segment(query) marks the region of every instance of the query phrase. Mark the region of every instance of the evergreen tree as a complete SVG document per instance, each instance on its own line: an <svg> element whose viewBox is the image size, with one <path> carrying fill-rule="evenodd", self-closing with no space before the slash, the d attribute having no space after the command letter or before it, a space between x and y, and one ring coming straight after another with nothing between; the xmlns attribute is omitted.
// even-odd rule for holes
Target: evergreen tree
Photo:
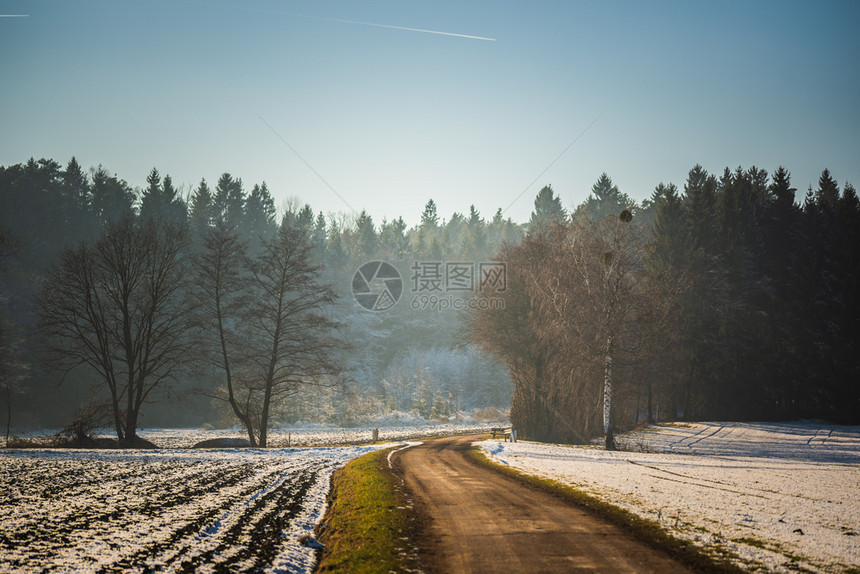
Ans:
<svg viewBox="0 0 860 574"><path fill-rule="evenodd" d="M837 183L831 175L828 169L824 169L819 179L817 190L815 192L815 201L818 209L829 214L835 212L839 197L839 187Z"/></svg>
<svg viewBox="0 0 860 574"><path fill-rule="evenodd" d="M447 247L446 251L451 253L454 257L459 257L462 253L465 240L465 233L467 229L467 222L463 215L458 212L455 212L445 226L443 232L443 240Z"/></svg>
<svg viewBox="0 0 860 574"><path fill-rule="evenodd" d="M163 202L161 183L161 178L157 169L154 166L146 179L147 183L147 187L143 190L140 200L140 213L141 219L146 220L152 219L159 220L162 214Z"/></svg>
<svg viewBox="0 0 860 574"><path fill-rule="evenodd" d="M769 336L760 312L766 303L765 285L762 279L763 242L756 215L764 209L768 185L766 172L753 167L745 171L740 168L733 172L726 169L721 179L716 208L717 245L724 282L714 298L716 317L720 335L720 349L726 356L715 374L717 378L712 389L711 401L719 417L748 418L760 411L765 401L765 390L771 383L771 371L757 346L763 344Z"/></svg>
<svg viewBox="0 0 860 574"><path fill-rule="evenodd" d="M665 412L676 413L683 402L683 371L674 367L683 364L686 358L679 344L678 324L681 298L674 290L680 286L682 291L689 285L688 270L690 253L683 202L675 185L659 183L652 195L653 209L652 232L648 240L644 283L651 299L659 310L652 319L653 323L650 343L653 360L641 370L645 385L647 420L650 424L656 421L654 399L661 394Z"/></svg>
<svg viewBox="0 0 860 574"><path fill-rule="evenodd" d="M469 214L467 230L467 237L464 243L464 255L468 256L470 253L474 257L480 259L485 258L487 249L487 239L486 224L473 204L471 205Z"/></svg>
<svg viewBox="0 0 860 574"><path fill-rule="evenodd" d="M773 175L769 189L772 206L779 210L785 210L795 207L795 202L796 188L791 187L790 174L784 167L780 166Z"/></svg>
<svg viewBox="0 0 860 574"><path fill-rule="evenodd" d="M329 228L329 237L326 249L326 263L331 270L335 272L341 271L345 268L349 261L349 256L344 245L342 233L340 229L336 223L332 222Z"/></svg>
<svg viewBox="0 0 860 574"><path fill-rule="evenodd" d="M245 196L241 179L234 179L230 174L225 172L220 177L215 189L214 206L214 216L216 220L223 221L233 226L240 226L242 222L244 211Z"/></svg>
<svg viewBox="0 0 860 574"><path fill-rule="evenodd" d="M604 171L592 187L591 193L584 204L578 208L583 211L590 217L598 220L610 216L615 216L623 210L631 208L635 206L635 202L627 195L619 191L618 188Z"/></svg>
<svg viewBox="0 0 860 574"><path fill-rule="evenodd" d="M481 217L479 212L476 208L474 204L471 204L469 210L468 224L470 228L473 228L484 224L484 220Z"/></svg>
<svg viewBox="0 0 860 574"><path fill-rule="evenodd" d="M406 229L406 224L402 217L400 217L390 222L383 221L380 230L378 243L380 256L395 261L402 259L408 255L409 247L409 242L405 235Z"/></svg>
<svg viewBox="0 0 860 574"><path fill-rule="evenodd" d="M83 234L78 237L86 236L86 233L94 227L94 222L91 218L91 207L90 186L86 175L81 168L75 157L72 157L61 175L62 180L63 200L67 220L72 228Z"/></svg>
<svg viewBox="0 0 860 574"><path fill-rule="evenodd" d="M147 186L141 194L140 207L140 218L145 221L150 220L161 221L175 224L184 225L187 220L187 208L172 183L172 179L167 174L162 180L157 169L153 168L147 178Z"/></svg>
<svg viewBox="0 0 860 574"><path fill-rule="evenodd" d="M552 224L560 224L567 220L566 210L562 207L560 197L555 196L554 192L550 184L540 190L537 195L534 202L534 210L531 215L528 227L529 232L538 232L547 230Z"/></svg>
<svg viewBox="0 0 860 574"><path fill-rule="evenodd" d="M269 191L265 182L259 185L255 185L245 200L244 209L244 223L241 230L247 238L252 240L265 239L271 236L276 229L275 217L276 213L274 200Z"/></svg>
<svg viewBox="0 0 860 574"><path fill-rule="evenodd" d="M313 254L315 262L322 265L325 254L327 231L327 223L323 213L319 212L315 223L312 236Z"/></svg>
<svg viewBox="0 0 860 574"><path fill-rule="evenodd" d="M377 236L372 218L364 209L356 221L355 227L356 241L353 262L359 263L365 260L369 260L373 258L375 254L377 245Z"/></svg>
<svg viewBox="0 0 860 574"><path fill-rule="evenodd" d="M439 217L438 217L436 204L431 198L427 203L421 217L421 228L434 228L438 226L439 222Z"/></svg>
<svg viewBox="0 0 860 574"><path fill-rule="evenodd" d="M762 273L768 295L763 307L767 324L767 332L759 347L759 351L767 360L772 380L768 387L770 416L784 418L797 418L800 414L799 409L806 377L798 363L805 351L801 333L805 331L799 310L804 306L800 279L803 274L799 266L807 243L802 232L800 207L795 202L796 189L792 187L790 173L780 166L773 175L768 188L768 197L759 219L763 242ZM808 357L799 362L809 365Z"/></svg>
<svg viewBox="0 0 860 574"><path fill-rule="evenodd" d="M660 183L654 191L655 219L653 226L652 244L654 249L653 258L664 269L674 268L679 270L687 264L687 252L686 227L682 200L675 185L671 183L667 185Z"/></svg>
<svg viewBox="0 0 860 574"><path fill-rule="evenodd" d="M298 225L309 235L314 223L315 219L313 211L309 204L305 204L302 209L298 212L297 219Z"/></svg>
<svg viewBox="0 0 860 574"><path fill-rule="evenodd" d="M205 233L212 225L214 221L214 200L211 192L205 179L201 179L200 183L192 195L190 206L190 220L191 226L198 237L203 237Z"/></svg>
<svg viewBox="0 0 860 574"><path fill-rule="evenodd" d="M718 359L714 351L718 349L716 338L719 329L714 308L714 295L718 292L722 277L719 268L719 255L715 246L715 211L717 182L715 177L707 172L701 165L696 165L688 174L684 189L685 238L688 242L688 259L686 270L692 282L691 287L682 300L680 344L687 359L684 366L683 383L683 397L679 407L688 421L704 415L700 410L706 394L713 385L715 369Z"/></svg>
<svg viewBox="0 0 860 574"><path fill-rule="evenodd" d="M92 210L103 230L112 223L133 212L134 194L129 185L123 180L111 175L100 165L91 175L92 187Z"/></svg>

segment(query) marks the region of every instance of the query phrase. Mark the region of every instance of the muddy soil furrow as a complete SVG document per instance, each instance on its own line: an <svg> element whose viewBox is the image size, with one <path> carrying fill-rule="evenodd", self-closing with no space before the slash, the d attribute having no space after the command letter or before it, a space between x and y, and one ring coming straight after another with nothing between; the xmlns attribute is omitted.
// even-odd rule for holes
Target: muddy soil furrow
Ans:
<svg viewBox="0 0 860 574"><path fill-rule="evenodd" d="M0 572L203 572L312 571L315 552L299 543L301 535L312 532L316 517L323 511L330 471L367 450L360 447L286 450L229 450L165 452L33 451L0 451Z"/></svg>
<svg viewBox="0 0 860 574"><path fill-rule="evenodd" d="M140 466L134 471L137 476L147 476L147 482L123 486L125 493L119 495L110 488L117 474L105 476L107 485L99 485L99 491L58 508L54 496L57 486L49 483L49 473L41 473L42 480L30 480L23 497L37 504L28 509L29 518L19 518L15 531L0 530L0 551L5 554L7 563L16 567L26 567L33 556L31 551L28 559L16 556L22 548L39 549L38 557L45 562L54 562L67 547L80 545L80 538L97 540L107 524L112 531L133 529L151 534L180 526L167 540L168 544L198 533L228 507L239 505L283 475L283 465L278 469L261 468L250 463L228 465L220 463L217 468L199 466L193 474L185 474L182 480L163 480L162 474ZM125 571L131 563L136 566L142 564L141 558L159 553L165 544L153 544L150 548L127 557L122 557L113 565L105 565L100 572ZM99 556L80 547L79 560L97 564ZM105 548L119 550L120 544L105 541L94 549ZM167 472L168 478L175 478L175 473ZM125 475L130 471L123 469L118 475ZM22 497L15 497L19 504Z"/></svg>
<svg viewBox="0 0 860 574"><path fill-rule="evenodd" d="M263 470L239 494L222 497L216 490L212 493L223 503L195 515L192 520L173 532L161 542L151 544L136 553L105 566L99 572L103 573L120 572L132 569L144 572L196 572L204 568L217 572L256 572L270 564L281 550L284 542L283 532L295 515L301 511L307 491L315 484L320 473L327 465L320 463L298 468L281 465Z"/></svg>
<svg viewBox="0 0 860 574"><path fill-rule="evenodd" d="M216 547L192 558L183 561L178 572L191 573L197 570L204 564L214 564L216 571L233 572L256 572L266 565L270 564L280 551L284 541L283 532L288 527L291 520L302 508L302 503L306 494L316 481L322 465L306 467L293 474L276 487L257 499L244 510L232 526L225 531Z"/></svg>
<svg viewBox="0 0 860 574"><path fill-rule="evenodd" d="M87 497L65 497L69 502L58 508L54 501L55 485L41 485L36 481L31 481L30 490L25 498L31 499L28 510L29 520L19 526L12 539L0 531L0 549L10 549L22 539L40 540L39 532L51 531L51 538L66 545L69 541L67 535L75 531L99 530L107 523L120 528L162 515L177 506L192 504L203 496L229 486L243 482L254 473L251 463L224 469L221 473L213 477L212 469L200 469L194 475L186 476L184 481L164 480L159 473L154 475L147 484L124 485L119 493L102 484L99 491ZM141 473L143 469L137 468L137 474Z"/></svg>

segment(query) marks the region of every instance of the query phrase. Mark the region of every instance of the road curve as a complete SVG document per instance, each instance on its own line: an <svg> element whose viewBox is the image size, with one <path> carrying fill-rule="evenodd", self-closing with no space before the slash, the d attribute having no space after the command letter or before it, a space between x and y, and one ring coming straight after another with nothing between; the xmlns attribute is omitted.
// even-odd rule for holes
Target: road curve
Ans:
<svg viewBox="0 0 860 574"><path fill-rule="evenodd" d="M583 572L630 573L652 572L659 573L690 572L687 568L664 554L641 543L624 530L566 502L558 497L479 465L465 456L465 452L478 437L449 437L425 441L422 445L400 450L392 457L394 470L402 479L415 507L417 547L422 567L426 572L459 573L498 573L502 572L555 573Z"/></svg>

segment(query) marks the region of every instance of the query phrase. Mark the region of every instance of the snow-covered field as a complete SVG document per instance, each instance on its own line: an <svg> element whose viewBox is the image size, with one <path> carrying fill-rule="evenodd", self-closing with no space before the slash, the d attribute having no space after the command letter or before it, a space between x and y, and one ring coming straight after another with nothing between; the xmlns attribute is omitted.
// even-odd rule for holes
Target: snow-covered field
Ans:
<svg viewBox="0 0 860 574"><path fill-rule="evenodd" d="M753 570L784 572L840 572L860 570L860 427L844 427L807 422L789 423L705 423L653 427L620 438L628 451L608 452L598 448L562 446L527 442L510 443L487 441L478 444L495 459L529 473L548 477L571 485L646 518L658 521L675 535L695 542L715 555L730 556L738 565Z"/></svg>
<svg viewBox="0 0 860 574"><path fill-rule="evenodd" d="M347 429L312 426L271 431L268 449L189 449L194 443L213 438L245 438L241 429L146 429L138 434L159 446L161 450L0 449L0 572L111 572L115 571L166 572L311 572L315 563L315 552L298 541L303 535L310 534L324 512L331 473L353 458L369 451L423 436L486 431L492 424L430 424L405 420L401 426L379 427L380 444L369 446L328 446L368 444L372 438L372 428ZM44 430L18 434L26 439L46 439L56 431ZM110 436L109 429L99 435Z"/></svg>
<svg viewBox="0 0 860 574"><path fill-rule="evenodd" d="M350 444L363 444L371 441L373 429L365 427L359 428L335 428L319 426L310 426L274 430L269 433L269 447L345 445ZM430 436L486 432L489 428L503 423L465 424L425 424L379 427L379 441L401 441ZM212 438L224 437L247 438L241 429L215 430L193 429L148 429L138 434L162 448L187 448L200 441Z"/></svg>
<svg viewBox="0 0 860 574"><path fill-rule="evenodd" d="M301 446L320 446L366 444L372 440L373 427L347 428L339 428L317 425L308 425L269 430L268 447L282 448ZM435 436L487 432L492 426L506 426L507 422L461 423L433 423L422 420L418 421L386 421L388 425L378 427L380 441L401 441L431 436ZM138 432L138 436L147 439L162 448L189 448L200 441L216 438L248 438L240 427L229 429L177 428L163 428L145 429ZM55 433L58 429L42 429L42 430L12 433L17 437L33 439L45 439ZM110 429L102 429L96 436L116 438Z"/></svg>
<svg viewBox="0 0 860 574"><path fill-rule="evenodd" d="M315 552L299 542L300 537L311 532L323 513L331 473L353 457L390 445L262 450L252 449L125 451L68 450L2 450L0 458L0 572L310 572L315 564ZM177 437L176 441L191 442L193 437Z"/></svg>

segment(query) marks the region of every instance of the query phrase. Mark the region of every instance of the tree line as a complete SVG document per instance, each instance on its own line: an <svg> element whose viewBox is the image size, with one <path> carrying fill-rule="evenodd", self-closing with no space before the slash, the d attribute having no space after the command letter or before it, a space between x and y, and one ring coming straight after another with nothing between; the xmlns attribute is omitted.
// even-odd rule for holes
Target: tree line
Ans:
<svg viewBox="0 0 860 574"><path fill-rule="evenodd" d="M858 384L858 198L850 183L841 188L827 170L799 203L785 168L771 174L753 167L711 174L699 165L691 170L682 189L661 184L639 205L602 174L585 202L568 212L550 185L538 191L529 222L517 225L499 210L487 220L474 207L443 220L433 199L427 202L417 225L409 228L402 217L376 223L369 214L323 214L294 201L278 209L265 182L246 188L241 179L224 172L212 187L204 180L191 190L177 190L169 176L152 169L144 189L135 189L100 166L85 173L73 158L64 168L52 160L34 160L0 169L0 265L3 290L0 353L8 427L14 401L21 405L22 419L36 418L51 404L85 406L95 397L114 403L116 434L125 436L144 419L162 424L195 424L216 419L244 424L251 441L265 444L268 423L310 420L348 425L391 412L443 418L485 406L507 408L520 432L534 438L582 442L652 420L821 418L856 423L860 407ZM39 318L52 284L60 291L75 284L61 274L97 255L105 266L110 251L134 245L145 282L127 298L139 305L139 317L114 305L110 322L125 365L90 363L90 368L71 371L58 391L50 367L73 346L67 341L54 350L36 344L51 326ZM412 261L494 261L506 264L506 290L491 294L505 303L463 312L415 312L407 299L385 313L370 313L356 305L349 292L353 273L370 259L397 264L408 294ZM151 279L159 274L176 278L175 289L157 293ZM147 303L162 303L162 323L153 322ZM120 319L127 316L141 340L127 337ZM145 367L139 356L176 360ZM152 265L171 252L170 264L160 271ZM94 372L98 381L117 380L90 391ZM165 329L147 343L146 329ZM320 354L304 354L300 339ZM92 293L115 298L120 289ZM487 294L465 293L457 297L481 299ZM157 407L151 403L159 396L171 399ZM173 340L170 352L155 347Z"/></svg>
<svg viewBox="0 0 860 574"><path fill-rule="evenodd" d="M65 166L45 159L0 168L0 225L3 231L2 288L3 395L9 424L15 402L18 424L58 424L69 408L86 409L94 402L108 404L117 436L132 441L137 426L242 422L252 442L265 442L267 421L290 422L305 420L349 425L394 411L425 418L452 416L487 406L507 408L511 387L503 366L456 337L464 320L460 314L415 314L406 301L390 313L373 315L356 306L349 290L353 273L360 265L376 258L399 263L407 285L409 261L419 259L488 259L503 241L516 241L523 229L499 212L488 222L473 208L442 221L432 200L427 202L419 224L409 229L402 218L377 224L368 213L324 215L294 201L277 208L265 182L246 188L241 179L224 172L211 187L205 179L192 189L177 189L170 177L152 169L143 189L134 189L101 166L85 172L73 157ZM100 312L83 328L78 303L98 298ZM127 274L135 276L116 288L106 286ZM147 281L160 273L170 288ZM109 347L90 344L101 336Z"/></svg>
<svg viewBox="0 0 860 574"><path fill-rule="evenodd" d="M603 174L585 202L568 215L556 204L543 224L533 220L521 243L505 245L498 256L508 264L508 287L504 311L478 311L470 328L473 340L504 358L515 384L510 418L523 434L537 439L583 442L602 435L611 447L613 433L647 420L776 420L814 418L856 424L860 419L860 242L860 202L850 183L840 188L827 169L799 204L787 170L780 168L771 176L758 168L728 170L717 176L696 165L689 173L683 189L660 183L650 198L638 206ZM535 213L548 203L537 197Z"/></svg>

